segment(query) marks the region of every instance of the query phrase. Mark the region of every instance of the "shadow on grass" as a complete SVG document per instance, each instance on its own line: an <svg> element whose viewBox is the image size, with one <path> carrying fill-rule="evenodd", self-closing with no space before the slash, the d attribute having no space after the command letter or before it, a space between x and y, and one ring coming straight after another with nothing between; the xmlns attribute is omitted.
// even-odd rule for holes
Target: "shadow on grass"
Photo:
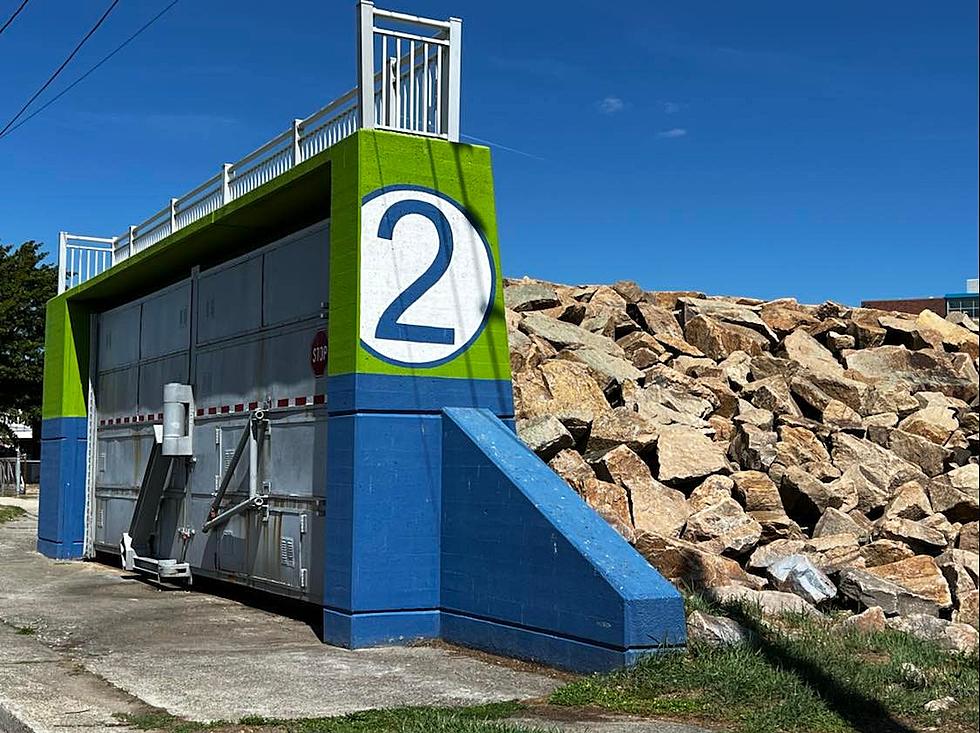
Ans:
<svg viewBox="0 0 980 733"><path fill-rule="evenodd" d="M755 634L754 645L770 665L793 674L813 689L830 709L844 720L856 731L863 733L916 733L916 729L908 726L893 717L890 711L877 700L841 683L818 665L795 652L786 644L771 638L772 633L759 618L736 606L730 606L725 608L728 615Z"/></svg>

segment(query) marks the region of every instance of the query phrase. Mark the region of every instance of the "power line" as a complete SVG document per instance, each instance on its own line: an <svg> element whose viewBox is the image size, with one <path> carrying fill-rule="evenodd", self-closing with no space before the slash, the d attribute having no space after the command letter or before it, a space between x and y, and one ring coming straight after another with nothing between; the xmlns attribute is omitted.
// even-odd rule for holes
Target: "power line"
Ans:
<svg viewBox="0 0 980 733"><path fill-rule="evenodd" d="M180 1L174 0L131 35L117 47L56 95L26 117L13 126L5 133L0 135L0 139L12 133L55 102L104 64L152 25Z"/></svg>
<svg viewBox="0 0 980 733"><path fill-rule="evenodd" d="M0 28L0 34L2 34L13 22L24 8L28 4L29 0L24 0L21 4L13 13L10 17Z"/></svg>
<svg viewBox="0 0 980 733"><path fill-rule="evenodd" d="M23 106L16 115L12 118L0 132L0 138L4 135L30 105L57 77L71 61L77 53L102 24L113 10L118 4L120 0L114 0L96 23L80 41L65 60L48 79L31 97Z"/></svg>

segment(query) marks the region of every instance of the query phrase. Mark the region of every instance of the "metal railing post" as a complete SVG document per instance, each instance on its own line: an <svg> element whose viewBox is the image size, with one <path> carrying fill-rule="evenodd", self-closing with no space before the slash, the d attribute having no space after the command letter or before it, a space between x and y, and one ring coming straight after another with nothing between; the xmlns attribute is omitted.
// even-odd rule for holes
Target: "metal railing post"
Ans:
<svg viewBox="0 0 980 733"><path fill-rule="evenodd" d="M358 102L360 125L361 129L372 129L376 126L374 100L374 3L369 0L360 0L357 7L358 65Z"/></svg>
<svg viewBox="0 0 980 733"><path fill-rule="evenodd" d="M128 257L132 257L135 253L136 226L129 226L129 241L128 245L129 253Z"/></svg>
<svg viewBox="0 0 980 733"><path fill-rule="evenodd" d="M59 295L65 291L67 286L67 242L68 234L64 230L59 233L59 247L58 293Z"/></svg>
<svg viewBox="0 0 980 733"><path fill-rule="evenodd" d="M460 131L460 100L461 78L461 37L462 19L455 17L449 17L449 50L448 67L444 91L446 96L443 106L445 118L444 130L447 134L449 141L458 143Z"/></svg>
<svg viewBox="0 0 980 733"><path fill-rule="evenodd" d="M222 201L222 205L228 204L231 199L230 186L230 171L233 164L229 163L225 163L222 167L222 186L221 191Z"/></svg>
<svg viewBox="0 0 980 733"><path fill-rule="evenodd" d="M173 234L176 230L176 207L178 199L176 198L171 198L170 203L170 234Z"/></svg>
<svg viewBox="0 0 980 733"><path fill-rule="evenodd" d="M300 127L303 121L304 120L298 118L293 120L292 135L292 163L294 167L301 162L301 152L300 142L301 138Z"/></svg>

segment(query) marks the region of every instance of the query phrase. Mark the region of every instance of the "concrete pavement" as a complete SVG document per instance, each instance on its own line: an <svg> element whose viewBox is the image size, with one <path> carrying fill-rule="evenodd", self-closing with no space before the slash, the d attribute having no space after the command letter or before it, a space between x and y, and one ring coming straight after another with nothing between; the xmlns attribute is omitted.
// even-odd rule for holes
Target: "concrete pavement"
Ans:
<svg viewBox="0 0 980 733"><path fill-rule="evenodd" d="M35 553L36 499L0 499L26 508L28 516L0 526L0 731L126 730L112 714L140 712L150 706L193 720L237 720L248 715L286 718L339 715L363 709L413 705L463 705L502 700L543 698L564 680L556 673L443 646L389 647L353 651L322 644L305 620L212 594L180 590L161 590L115 567L93 562L54 562ZM623 720L610 728L597 719L590 722L559 724L563 730L694 732L694 727ZM532 718L526 721L553 727L557 722Z"/></svg>

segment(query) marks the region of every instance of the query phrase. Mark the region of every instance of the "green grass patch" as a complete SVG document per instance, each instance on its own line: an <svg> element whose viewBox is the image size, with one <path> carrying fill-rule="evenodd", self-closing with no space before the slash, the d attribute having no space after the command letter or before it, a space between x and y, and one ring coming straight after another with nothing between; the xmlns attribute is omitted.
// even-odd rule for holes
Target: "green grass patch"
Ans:
<svg viewBox="0 0 980 733"><path fill-rule="evenodd" d="M680 716L727 724L740 733L865 733L869 731L903 733L918 729L975 730L978 723L978 656L949 654L935 645L893 630L866 635L798 617L786 620L781 629L765 628L748 609L731 609L731 614L758 634L753 644L719 650L693 644L686 653L666 653L645 659L633 668L612 674L587 677L558 689L551 697L552 703L569 706L593 706L631 714ZM923 706L927 701L952 695L958 703L946 712L927 713ZM923 674L909 674L907 663Z"/></svg>
<svg viewBox="0 0 980 733"><path fill-rule="evenodd" d="M193 733L229 730L257 733L264 731L283 731L287 733L531 733L530 729L508 724L501 720L519 712L523 706L514 702L502 702L462 708L411 707L364 711L335 717L293 719L288 720L253 716L243 718L236 724L228 722L200 723L190 722L163 712L153 712L137 715L120 714L115 717L140 730L170 733Z"/></svg>
<svg viewBox="0 0 980 733"><path fill-rule="evenodd" d="M25 510L18 506L4 505L0 505L0 525L18 518L26 514Z"/></svg>

